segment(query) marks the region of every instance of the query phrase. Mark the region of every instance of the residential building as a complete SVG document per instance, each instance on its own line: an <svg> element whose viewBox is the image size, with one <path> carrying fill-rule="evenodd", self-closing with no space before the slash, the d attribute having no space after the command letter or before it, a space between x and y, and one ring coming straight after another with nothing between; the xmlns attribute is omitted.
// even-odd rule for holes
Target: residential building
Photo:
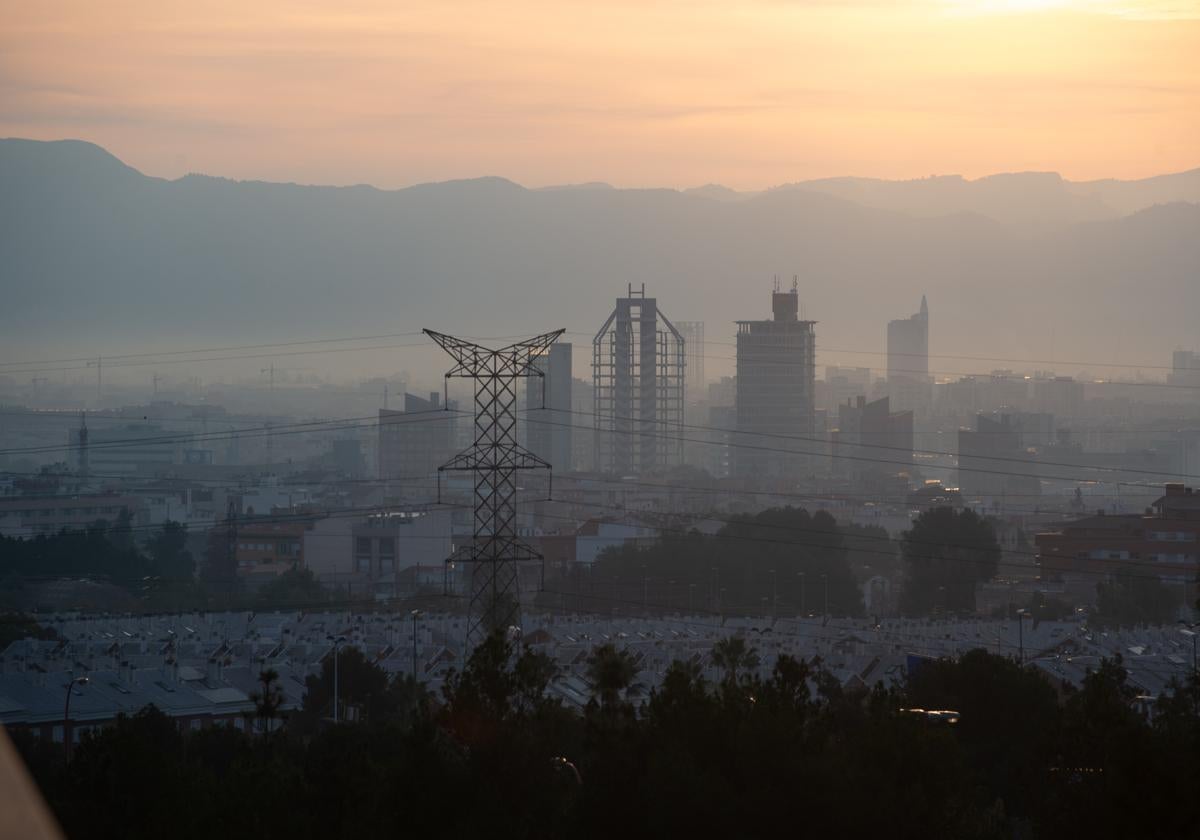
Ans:
<svg viewBox="0 0 1200 840"><path fill-rule="evenodd" d="M913 411L891 412L889 397L870 402L860 396L839 406L838 426L833 433L833 466L835 475L848 476L857 483L869 483L885 476L911 472L913 452Z"/></svg>
<svg viewBox="0 0 1200 840"><path fill-rule="evenodd" d="M802 454L787 455L787 449L801 454L812 450L810 438L813 434L815 363L815 321L799 320L798 288L794 285L789 292L772 292L772 320L737 321L736 358L736 412L737 446L733 451L733 471L736 476L794 480L807 468L808 459Z"/></svg>
<svg viewBox="0 0 1200 840"><path fill-rule="evenodd" d="M1185 587L1183 603L1194 603L1197 575L1200 570L1200 493L1180 483L1171 483L1145 514L1109 515L1102 513L1061 523L1035 536L1039 563L1044 577L1057 578L1076 584L1075 591L1094 598L1095 583L1121 570L1132 569L1142 575L1155 575L1165 583Z"/></svg>
<svg viewBox="0 0 1200 840"><path fill-rule="evenodd" d="M10 497L0 499L0 536L24 538L56 533L62 530L83 530L101 519L114 524L124 511L132 517L131 524L146 525L146 507L143 499L131 495L99 494L87 495L34 497Z"/></svg>
<svg viewBox="0 0 1200 840"><path fill-rule="evenodd" d="M315 522L304 532L305 564L319 581L340 593L352 597L392 598L401 595L400 573L413 566L435 566L444 569L446 559L452 552L450 512L444 509L411 507L395 509L358 518L330 517Z"/></svg>
<svg viewBox="0 0 1200 840"><path fill-rule="evenodd" d="M527 448L557 471L570 472L573 462L573 426L579 422L572 409L572 344L557 341L542 355L534 358L533 364L543 375L539 377L531 377L526 380L525 412L518 425L524 429Z"/></svg>
<svg viewBox="0 0 1200 840"><path fill-rule="evenodd" d="M414 492L417 497L428 498L437 469L447 462L457 451L455 447L456 404L447 405L448 411L442 411L441 394L432 391L427 399L405 392L403 411L381 409L379 413L378 436L378 478L399 482L410 482L421 485Z"/></svg>

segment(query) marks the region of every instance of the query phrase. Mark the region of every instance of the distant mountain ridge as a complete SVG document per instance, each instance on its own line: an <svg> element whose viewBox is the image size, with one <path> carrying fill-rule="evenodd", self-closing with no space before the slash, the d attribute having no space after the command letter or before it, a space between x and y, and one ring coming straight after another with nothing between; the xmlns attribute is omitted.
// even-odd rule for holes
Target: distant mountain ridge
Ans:
<svg viewBox="0 0 1200 840"><path fill-rule="evenodd" d="M1195 311L1200 311L1200 195L1200 171L1135 182L1067 182L1053 174L1015 174L970 181L953 177L907 182L837 179L794 184L747 196L713 184L697 190L619 189L599 185L531 190L502 178L471 179L388 190L239 181L196 175L172 181L144 176L95 145L77 141L0 140L0 355L29 357L33 345L58 355L64 342L126 346L118 337L204 335L263 338L344 335L422 325L491 336L562 326L585 333L597 329L626 283L645 283L671 319L707 321L710 341L731 341L733 319L768 317L770 277L799 274L802 300L825 351L856 351L862 364L879 366L885 321L913 313L922 293L930 297L933 351L1035 357L1070 346L1073 358L1165 360L1175 345L1200 347ZM713 357L732 356L733 349L714 343Z"/></svg>

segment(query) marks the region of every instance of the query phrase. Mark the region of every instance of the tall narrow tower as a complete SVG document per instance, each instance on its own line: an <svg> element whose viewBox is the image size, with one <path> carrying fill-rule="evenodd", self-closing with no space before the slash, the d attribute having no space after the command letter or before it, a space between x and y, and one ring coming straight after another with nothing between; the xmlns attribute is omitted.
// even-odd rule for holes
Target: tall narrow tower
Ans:
<svg viewBox="0 0 1200 840"><path fill-rule="evenodd" d="M918 312L907 318L889 321L887 331L888 392L893 410L909 410L920 416L926 414L932 398L932 390L928 361L929 339L929 309L924 295Z"/></svg>
<svg viewBox="0 0 1200 840"><path fill-rule="evenodd" d="M475 379L475 442L438 469L469 471L474 474L474 542L456 551L447 562L471 564L471 593L466 646L471 648L495 630L519 625L519 592L516 568L521 561L540 559L540 555L516 537L516 476L519 469L550 468L550 464L519 445L515 435L517 380L526 377L544 377L533 361L545 353L564 331L559 330L495 350L426 329L424 331L457 362L445 376Z"/></svg>
<svg viewBox="0 0 1200 840"><path fill-rule="evenodd" d="M658 310L656 299L645 297L644 283L638 292L629 287L627 297L617 299L615 308L593 340L593 384L595 399L596 469L621 474L642 474L680 464L682 457L686 360L684 335Z"/></svg>

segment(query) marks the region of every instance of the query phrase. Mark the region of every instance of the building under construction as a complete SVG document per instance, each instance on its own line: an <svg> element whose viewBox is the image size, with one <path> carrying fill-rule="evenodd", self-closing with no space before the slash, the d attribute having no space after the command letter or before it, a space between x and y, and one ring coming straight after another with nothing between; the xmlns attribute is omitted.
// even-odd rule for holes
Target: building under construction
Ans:
<svg viewBox="0 0 1200 840"><path fill-rule="evenodd" d="M734 474L745 478L796 479L807 467L806 450L811 454L812 440L804 441L814 433L815 322L798 318L798 286L794 280L791 291L781 292L777 283L772 295L772 320L737 321L737 343L736 418L739 448L734 451Z"/></svg>
<svg viewBox="0 0 1200 840"><path fill-rule="evenodd" d="M682 463L686 363L684 335L658 310L656 299L645 297L644 283L638 292L629 285L627 297L617 299L617 305L593 340L593 380L595 400L596 469L623 475L649 473Z"/></svg>

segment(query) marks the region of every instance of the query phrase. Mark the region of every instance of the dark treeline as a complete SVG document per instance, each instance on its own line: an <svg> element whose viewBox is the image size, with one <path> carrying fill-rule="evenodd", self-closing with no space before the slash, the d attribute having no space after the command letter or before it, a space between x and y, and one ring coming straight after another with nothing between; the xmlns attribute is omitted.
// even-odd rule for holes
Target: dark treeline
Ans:
<svg viewBox="0 0 1200 840"><path fill-rule="evenodd" d="M545 606L608 613L697 610L744 615L756 614L862 616L864 608L862 585L875 576L901 583L900 607L906 614L971 613L975 608L975 585L995 576L1001 550L991 523L970 511L939 509L924 512L899 542L890 539L885 529L838 522L827 512L784 507L734 518L712 535L668 532L652 543L605 549L590 569L578 568L552 585L542 599Z"/></svg>
<svg viewBox="0 0 1200 840"><path fill-rule="evenodd" d="M143 611L178 611L198 609L246 609L295 606L316 607L331 600L331 595L307 569L292 569L254 593L244 592L239 579L213 560L214 551L220 553L226 567L224 542L210 538L208 552L197 561L188 546L187 526L177 522L166 522L139 545L127 513L115 522L100 520L85 529L40 535L26 539L0 536L0 603L8 596L19 595L26 585L48 579L89 579L112 585L129 597L117 604L123 608L135 606Z"/></svg>
<svg viewBox="0 0 1200 840"><path fill-rule="evenodd" d="M551 660L528 649L516 650L497 635L479 647L436 704L407 678L390 682L367 661L344 662L343 700L362 709L358 724L322 725L330 700L328 671L309 680L310 701L291 721L278 722L268 671L259 698L259 736L221 727L186 734L152 708L82 741L64 770L61 748L22 737L17 740L54 811L72 838L346 837L768 837L793 836L953 838L1195 836L1200 820L1200 686L1195 680L1160 699L1152 723L1137 711L1120 661L1104 662L1078 690L1054 687L1036 672L982 651L920 667L905 687L847 693L819 664L781 657L766 680L748 674L756 656L739 638L721 644L715 654L725 673L717 685L704 682L693 665L677 662L636 712L637 670L630 655L609 645L594 650L588 665L596 696L580 714L565 708L544 693L555 674ZM958 724L938 723L910 708L957 710Z"/></svg>
<svg viewBox="0 0 1200 840"><path fill-rule="evenodd" d="M544 609L615 615L696 611L732 615L802 615L863 616L863 584L878 576L900 591L891 606L906 615L975 614L975 585L994 576L999 570L1000 547L990 521L968 510L936 509L924 512L897 541L882 528L837 522L828 512L785 507L733 518L712 535L666 528L660 539L606 549L590 567L578 565L559 578L548 580L536 603ZM220 609L336 608L342 602L306 569L294 568L254 592L247 592L228 557L225 530L212 529L201 557L192 556L186 525L169 521L138 544L127 515L112 523L100 520L88 528L25 539L0 536L0 606L27 610L40 607L22 592L37 580L86 578L110 584L126 596L117 603L70 603L66 608L156 612ZM1089 610L1089 622L1100 628L1168 623L1175 617L1180 599L1162 582L1132 566L1097 582L1097 604ZM1071 616L1073 605L1039 597L1029 607L1038 619L1051 620ZM452 610L462 607L455 599L434 599L429 608Z"/></svg>
<svg viewBox="0 0 1200 840"><path fill-rule="evenodd" d="M733 518L714 535L667 532L651 543L606 549L588 569L579 567L549 587L542 600L546 606L606 613L707 611L737 614L824 614L859 617L863 612L863 601L855 566L861 575L892 572L897 564L896 548L883 530L841 525L824 510L814 513L789 507Z"/></svg>

